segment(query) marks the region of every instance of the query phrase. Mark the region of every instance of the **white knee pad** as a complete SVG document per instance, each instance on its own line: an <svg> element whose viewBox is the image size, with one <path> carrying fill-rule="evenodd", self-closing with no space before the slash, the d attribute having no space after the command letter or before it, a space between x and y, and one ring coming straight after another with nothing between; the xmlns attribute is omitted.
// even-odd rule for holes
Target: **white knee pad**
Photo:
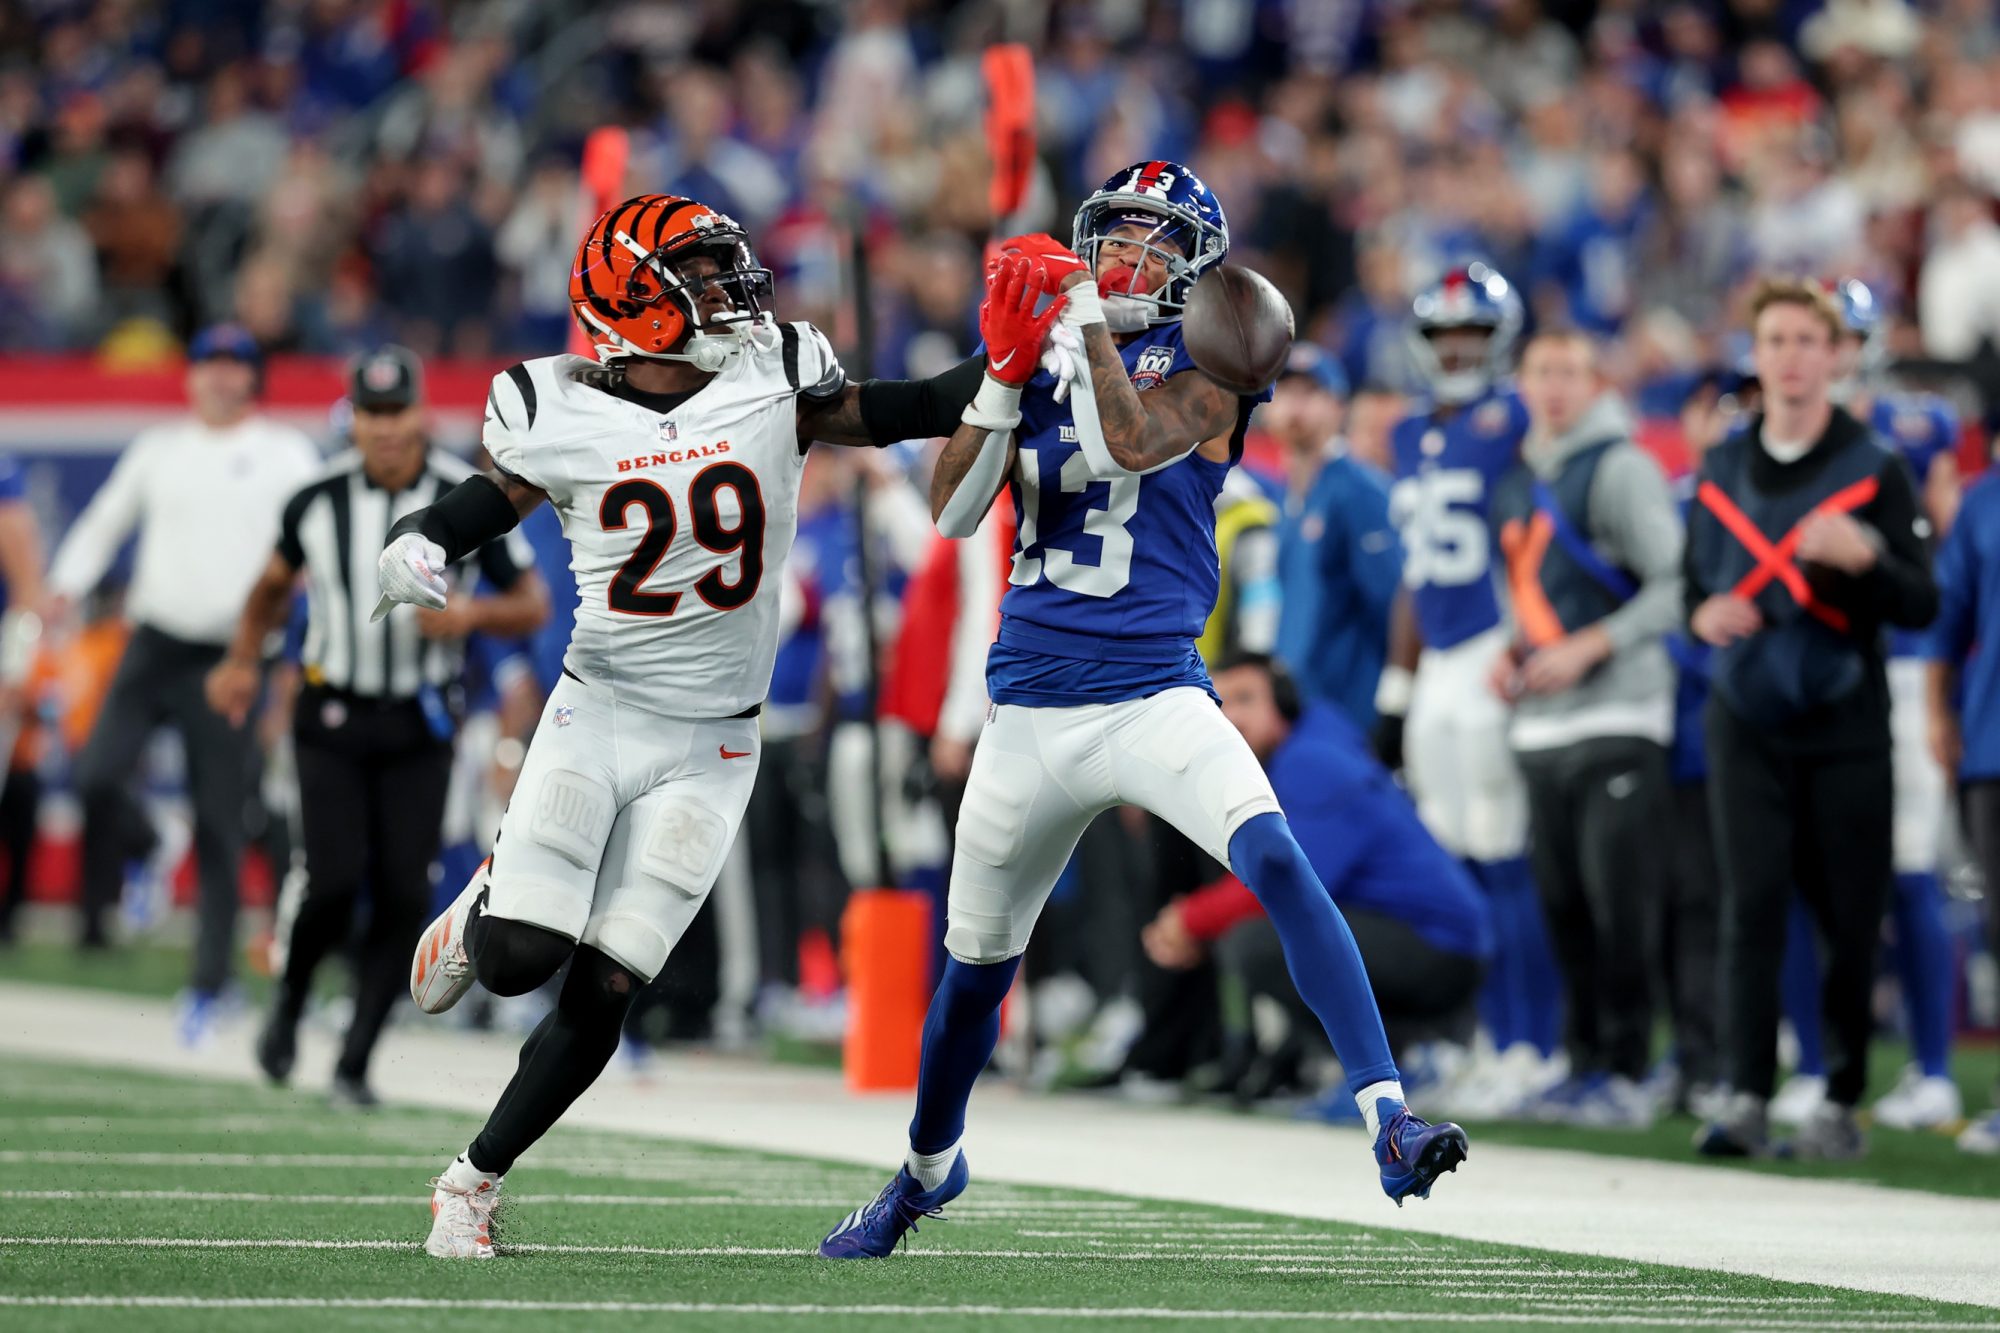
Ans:
<svg viewBox="0 0 2000 1333"><path fill-rule="evenodd" d="M1029 756L995 750L978 756L962 802L956 831L957 855L949 887L945 941L946 950L960 961L976 964L999 963L1022 952L1040 903L1023 901L1007 888L1012 875L1002 870L1020 862L1030 808L1044 778L1041 764Z"/></svg>
<svg viewBox="0 0 2000 1333"><path fill-rule="evenodd" d="M715 881L728 850L731 830L726 818L691 795L674 795L659 802L631 863L637 882L617 886L608 896L606 909L593 915L584 940L649 981L658 974Z"/></svg>

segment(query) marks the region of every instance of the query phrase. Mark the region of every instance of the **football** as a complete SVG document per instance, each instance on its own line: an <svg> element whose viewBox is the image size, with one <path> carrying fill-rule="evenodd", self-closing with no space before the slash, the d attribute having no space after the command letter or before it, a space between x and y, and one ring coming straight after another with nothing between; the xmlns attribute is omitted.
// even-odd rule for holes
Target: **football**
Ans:
<svg viewBox="0 0 2000 1333"><path fill-rule="evenodd" d="M1284 366L1294 334L1294 316L1284 296L1267 279L1249 268L1224 263L1206 272L1192 287L1183 309L1183 335L1187 351L1197 367L1213 381L1238 394L1256 394L1271 384Z"/></svg>

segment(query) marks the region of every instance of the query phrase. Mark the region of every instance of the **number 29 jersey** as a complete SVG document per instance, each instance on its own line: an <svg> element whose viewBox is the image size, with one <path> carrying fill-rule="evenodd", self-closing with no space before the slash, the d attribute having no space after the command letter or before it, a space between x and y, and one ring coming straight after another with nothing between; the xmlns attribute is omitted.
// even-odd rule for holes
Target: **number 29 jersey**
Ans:
<svg viewBox="0 0 2000 1333"><path fill-rule="evenodd" d="M996 703L1064 707L1137 699L1179 685L1207 686L1207 675L1194 646L1215 604L1219 583L1214 506L1232 464L1213 462L1193 453L1150 474L1095 478L1080 448L1069 403L1053 400L1054 377L1040 370L1022 395L1017 460L1009 484L1018 531L997 640L988 660L989 695ZM1141 394L1195 368L1184 347L1179 321L1146 329L1119 349L1129 377Z"/></svg>
<svg viewBox="0 0 2000 1333"><path fill-rule="evenodd" d="M1488 516L1492 487L1515 463L1527 426L1525 407L1511 390L1500 387L1446 415L1431 409L1419 410L1399 422L1390 435L1396 479L1391 491L1390 515L1401 536L1405 553L1403 575L1425 646L1447 649L1499 624L1500 614L1494 584Z"/></svg>
<svg viewBox="0 0 2000 1333"><path fill-rule="evenodd" d="M747 343L708 383L667 412L657 411L608 391L602 364L568 354L527 361L494 376L482 439L498 468L547 493L568 538L579 600L564 669L587 684L608 687L622 702L675 718L729 718L761 704L769 688L779 637L780 568L794 541L803 458L797 430L798 396L828 397L845 386L844 374L822 334L802 323L780 325L781 343L768 349Z"/></svg>

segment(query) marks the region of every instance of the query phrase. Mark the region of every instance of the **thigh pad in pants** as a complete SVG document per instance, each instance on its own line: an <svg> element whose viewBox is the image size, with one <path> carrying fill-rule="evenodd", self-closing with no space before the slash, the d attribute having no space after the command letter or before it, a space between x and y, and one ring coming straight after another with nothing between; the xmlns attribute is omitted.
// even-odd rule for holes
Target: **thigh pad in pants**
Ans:
<svg viewBox="0 0 2000 1333"><path fill-rule="evenodd" d="M552 766L524 773L505 814L495 854L486 911L494 917L527 922L578 940L592 909L601 859L617 813L614 793L605 782L576 770Z"/></svg>
<svg viewBox="0 0 2000 1333"><path fill-rule="evenodd" d="M728 816L679 786L642 797L621 814L605 854L596 901L579 941L597 948L649 981L657 975L714 884L741 820L743 801Z"/></svg>
<svg viewBox="0 0 2000 1333"><path fill-rule="evenodd" d="M953 957L970 964L998 963L1023 953L1035 920L1088 822L1111 803L1081 798L1054 778L1038 737L1037 714L1082 713L1088 710L1036 710L1003 706L977 749L959 816L947 908L946 948Z"/></svg>
<svg viewBox="0 0 2000 1333"><path fill-rule="evenodd" d="M1140 700L1117 704L1109 726L1117 797L1161 817L1213 859L1227 866L1230 839L1245 822L1259 814L1282 812L1267 776L1249 745L1204 690L1177 688Z"/></svg>

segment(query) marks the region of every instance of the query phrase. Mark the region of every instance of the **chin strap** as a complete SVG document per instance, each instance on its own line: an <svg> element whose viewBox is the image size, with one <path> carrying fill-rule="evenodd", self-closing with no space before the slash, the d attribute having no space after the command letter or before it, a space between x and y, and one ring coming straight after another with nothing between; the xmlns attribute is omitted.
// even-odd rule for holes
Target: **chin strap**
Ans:
<svg viewBox="0 0 2000 1333"><path fill-rule="evenodd" d="M594 344L601 362L629 357L686 362L705 373L718 372L747 345L769 352L780 346L781 336L774 320L767 312L753 316L738 314L719 314L709 322L723 325L725 332L713 333L697 330L688 336L683 353L652 353L639 351L592 317L590 321L601 336Z"/></svg>

